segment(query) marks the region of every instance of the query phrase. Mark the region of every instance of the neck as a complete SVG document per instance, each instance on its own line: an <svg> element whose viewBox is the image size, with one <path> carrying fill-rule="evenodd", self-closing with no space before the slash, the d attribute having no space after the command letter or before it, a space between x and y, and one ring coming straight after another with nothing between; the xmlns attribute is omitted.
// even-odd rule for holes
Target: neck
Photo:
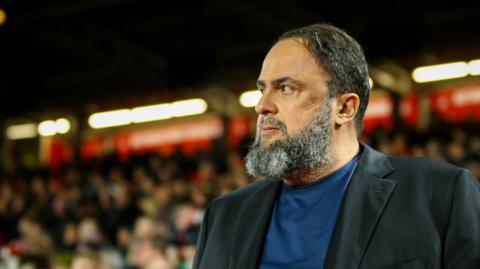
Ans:
<svg viewBox="0 0 480 269"><path fill-rule="evenodd" d="M332 140L330 151L332 155L331 163L323 167L319 167L311 170L304 173L299 173L288 177L284 179L284 182L289 185L294 186L304 185L312 183L321 180L339 169L345 165L350 161L358 154L359 150L359 143L355 136L355 139L342 141L343 142L335 142Z"/></svg>

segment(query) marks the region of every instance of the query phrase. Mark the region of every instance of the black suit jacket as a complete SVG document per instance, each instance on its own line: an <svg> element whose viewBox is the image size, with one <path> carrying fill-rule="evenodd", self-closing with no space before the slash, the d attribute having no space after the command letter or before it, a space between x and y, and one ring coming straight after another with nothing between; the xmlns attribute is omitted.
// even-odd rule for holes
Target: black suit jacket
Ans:
<svg viewBox="0 0 480 269"><path fill-rule="evenodd" d="M326 269L337 269L414 268L480 269L480 185L466 170L426 158L388 157L362 144L362 156L346 193L331 239L324 267ZM206 210L200 234L193 269L252 269L258 267L275 202L281 187L282 182L264 179L232 192L211 202Z"/></svg>

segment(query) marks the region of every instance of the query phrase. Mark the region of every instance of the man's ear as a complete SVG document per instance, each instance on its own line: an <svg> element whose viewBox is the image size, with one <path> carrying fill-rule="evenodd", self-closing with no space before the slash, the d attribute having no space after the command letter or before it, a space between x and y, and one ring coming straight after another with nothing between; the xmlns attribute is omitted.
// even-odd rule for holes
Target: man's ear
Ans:
<svg viewBox="0 0 480 269"><path fill-rule="evenodd" d="M354 123L354 119L356 114L357 114L360 102L360 99L358 95L354 93L346 93L336 97L335 107L334 111L335 123L338 127L350 122Z"/></svg>

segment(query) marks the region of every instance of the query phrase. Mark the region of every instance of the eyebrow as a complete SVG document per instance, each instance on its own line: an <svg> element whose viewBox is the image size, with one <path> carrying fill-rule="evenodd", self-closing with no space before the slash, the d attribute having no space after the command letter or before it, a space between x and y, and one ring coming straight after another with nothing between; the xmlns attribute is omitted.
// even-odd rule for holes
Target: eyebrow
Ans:
<svg viewBox="0 0 480 269"><path fill-rule="evenodd" d="M272 84L280 84L285 82L289 82L302 86L304 85L304 83L300 81L287 76L285 76L271 81ZM262 80L257 80L257 88L258 86L260 88L265 87L266 83Z"/></svg>

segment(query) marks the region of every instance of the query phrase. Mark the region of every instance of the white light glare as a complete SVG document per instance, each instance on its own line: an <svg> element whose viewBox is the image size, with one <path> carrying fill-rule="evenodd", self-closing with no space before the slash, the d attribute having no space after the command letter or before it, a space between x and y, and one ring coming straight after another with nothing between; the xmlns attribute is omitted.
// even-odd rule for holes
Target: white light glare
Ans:
<svg viewBox="0 0 480 269"><path fill-rule="evenodd" d="M95 129L126 125L133 123L140 123L160 120L169 119L175 117L181 117L205 113L208 106L206 102L202 99L197 98L169 103L146 106L136 107L132 109L125 109L96 113L91 115L88 121L90 126Z"/></svg>
<svg viewBox="0 0 480 269"><path fill-rule="evenodd" d="M7 139L14 140L24 139L36 137L37 133L36 132L36 125L33 123L27 123L29 124L14 125L7 127L6 132Z"/></svg>
<svg viewBox="0 0 480 269"><path fill-rule="evenodd" d="M241 94L239 100L240 104L244 107L252 107L256 106L259 101L260 100L262 95L260 91L258 90L253 90L251 91L247 91Z"/></svg>
<svg viewBox="0 0 480 269"><path fill-rule="evenodd" d="M374 83L371 77L368 77L369 83L370 90L371 88L372 90Z"/></svg>
<svg viewBox="0 0 480 269"><path fill-rule="evenodd" d="M469 68L466 62L454 62L452 63L442 64L422 67L416 68L412 73L413 80L417 82L421 83L448 79L466 77L469 73Z"/></svg>
<svg viewBox="0 0 480 269"><path fill-rule="evenodd" d="M168 119L172 117L171 106L172 105L166 104L162 104L158 105L153 105L149 106L137 107L131 110L131 117L133 122L136 123L146 122L160 120L164 119Z"/></svg>
<svg viewBox="0 0 480 269"><path fill-rule="evenodd" d="M480 59L476 59L478 60L473 60L468 63L470 75L480 75Z"/></svg>
<svg viewBox="0 0 480 269"><path fill-rule="evenodd" d="M52 136L56 134L56 125L55 121L51 120L46 120L48 121L44 121L39 124L37 129L39 134L42 136Z"/></svg>
<svg viewBox="0 0 480 269"><path fill-rule="evenodd" d="M55 125L56 123L56 132L61 134L65 134L69 132L71 127L70 121L64 118L59 118L61 119L57 119Z"/></svg>
<svg viewBox="0 0 480 269"><path fill-rule="evenodd" d="M69 131L71 126L69 121L64 118L60 118L55 121L51 120L44 121L39 124L37 129L39 134L42 136L52 136L58 133L61 134L65 134Z"/></svg>
<svg viewBox="0 0 480 269"><path fill-rule="evenodd" d="M88 120L89 125L94 129L111 127L118 126L127 125L131 123L131 114L129 109L123 109L119 110L95 113L90 116Z"/></svg>
<svg viewBox="0 0 480 269"><path fill-rule="evenodd" d="M204 113L207 109L207 104L204 100L200 99L188 99L190 100L178 101L171 104L171 110L174 117L180 117L199 114Z"/></svg>

